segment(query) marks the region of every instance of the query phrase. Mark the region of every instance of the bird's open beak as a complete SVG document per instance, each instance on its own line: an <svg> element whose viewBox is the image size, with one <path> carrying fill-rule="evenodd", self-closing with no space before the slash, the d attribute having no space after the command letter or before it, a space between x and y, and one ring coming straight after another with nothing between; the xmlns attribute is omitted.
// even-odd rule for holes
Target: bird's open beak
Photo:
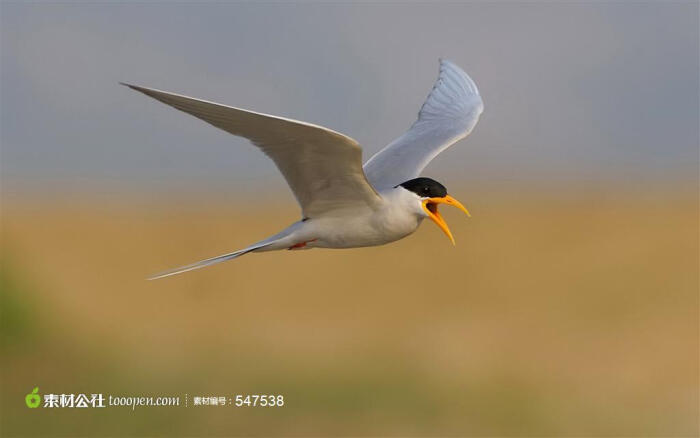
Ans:
<svg viewBox="0 0 700 438"><path fill-rule="evenodd" d="M458 208L471 217L469 211L458 201L449 195L444 196L446 197L440 197L430 198L423 200L423 208L433 222L435 222L440 229L446 234L455 246L455 241L446 223L438 211L438 204L446 204L454 206Z"/></svg>

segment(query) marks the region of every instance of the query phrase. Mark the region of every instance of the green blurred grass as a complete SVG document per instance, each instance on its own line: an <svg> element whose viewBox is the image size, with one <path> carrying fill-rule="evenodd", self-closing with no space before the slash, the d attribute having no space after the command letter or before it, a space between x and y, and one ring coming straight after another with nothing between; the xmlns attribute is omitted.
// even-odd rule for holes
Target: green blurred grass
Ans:
<svg viewBox="0 0 700 438"><path fill-rule="evenodd" d="M7 436L225 436L316 435L345 436L697 436L698 375L698 257L697 200L693 195L671 191L653 194L576 193L565 196L477 194L466 200L475 217L469 221L448 210L444 213L459 243L456 249L427 222L414 236L389 246L345 251L319 250L251 255L229 263L153 283L142 280L152 272L238 248L296 219L296 210L258 205L214 207L206 202L151 206L48 202L3 205L1 290L2 320L2 435ZM36 385L45 393L99 392L116 395L229 395L241 393L283 393L287 402L283 409L215 407L64 410L26 409L23 398Z"/></svg>
<svg viewBox="0 0 700 438"><path fill-rule="evenodd" d="M33 312L30 294L17 277L17 272L7 254L1 254L0 259L0 351L4 355L9 355L31 343L36 334L36 316Z"/></svg>

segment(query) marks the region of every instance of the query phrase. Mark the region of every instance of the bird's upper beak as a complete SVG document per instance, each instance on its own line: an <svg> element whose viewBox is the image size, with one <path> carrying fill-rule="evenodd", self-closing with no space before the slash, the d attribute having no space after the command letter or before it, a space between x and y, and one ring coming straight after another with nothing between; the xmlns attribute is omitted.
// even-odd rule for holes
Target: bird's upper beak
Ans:
<svg viewBox="0 0 700 438"><path fill-rule="evenodd" d="M438 197L425 199L422 201L424 210L428 215L432 221L436 223L439 228L448 236L453 244L454 246L455 241L446 223L438 211L438 204L446 204L454 206L458 208L471 217L469 211L457 200L449 195L444 196L446 197Z"/></svg>

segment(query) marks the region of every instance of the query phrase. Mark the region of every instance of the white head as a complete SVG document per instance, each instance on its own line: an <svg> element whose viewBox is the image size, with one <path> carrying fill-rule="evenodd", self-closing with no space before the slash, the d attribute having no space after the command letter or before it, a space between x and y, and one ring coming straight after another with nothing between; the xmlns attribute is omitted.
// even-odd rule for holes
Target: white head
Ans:
<svg viewBox="0 0 700 438"><path fill-rule="evenodd" d="M438 211L438 204L446 204L454 206L460 209L470 216L468 210L458 201L447 194L447 189L440 183L432 179L424 177L420 177L405 182L396 186L396 189L408 191L415 202L411 202L411 204L417 214L423 217L427 217L437 224L440 229L449 237L453 244L455 243L454 239L446 223Z"/></svg>

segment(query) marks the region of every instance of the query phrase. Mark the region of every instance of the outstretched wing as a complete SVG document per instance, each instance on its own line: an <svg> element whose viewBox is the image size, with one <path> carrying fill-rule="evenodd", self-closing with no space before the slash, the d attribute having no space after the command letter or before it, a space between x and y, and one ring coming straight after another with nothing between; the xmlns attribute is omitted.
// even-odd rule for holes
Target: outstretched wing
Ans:
<svg viewBox="0 0 700 438"><path fill-rule="evenodd" d="M294 120L249 111L163 91L127 84L123 84L184 112L188 113L234 135L247 138L273 160L285 178L301 206L304 217L314 218L339 209L375 206L381 200L365 177L362 167L362 149L356 141L342 134L320 126Z"/></svg>
<svg viewBox="0 0 700 438"><path fill-rule="evenodd" d="M446 60L441 60L439 76L432 90L419 112L418 119L405 134L395 140L376 154L365 163L364 170L368 180L377 191L387 189L419 176L421 172L434 157L447 148L470 133L476 124L483 109L483 103L475 84L469 76L455 64Z"/></svg>

